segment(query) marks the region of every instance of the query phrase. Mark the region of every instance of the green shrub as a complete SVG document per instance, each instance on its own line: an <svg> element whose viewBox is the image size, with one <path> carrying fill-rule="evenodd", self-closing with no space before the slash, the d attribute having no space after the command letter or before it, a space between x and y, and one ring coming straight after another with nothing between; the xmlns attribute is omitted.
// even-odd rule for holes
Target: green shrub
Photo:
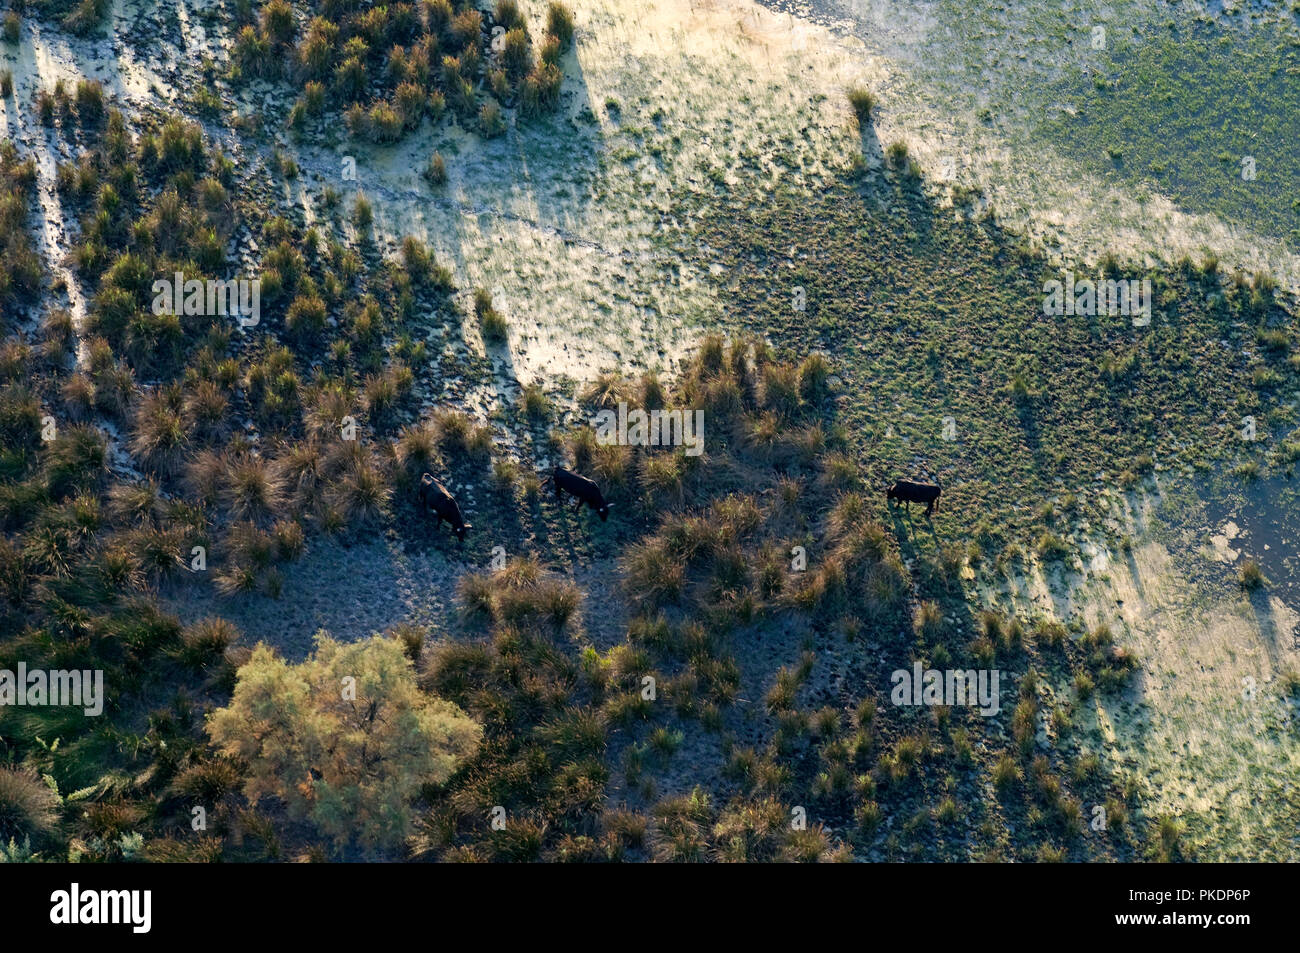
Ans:
<svg viewBox="0 0 1300 953"><path fill-rule="evenodd" d="M276 795L340 846L355 840L367 848L396 847L411 833L411 802L424 782L444 783L461 762L473 756L482 738L482 729L456 705L418 691L411 663L399 642L379 637L353 644L339 644L320 632L313 655L300 665L289 665L260 645L240 671L230 704L213 712L207 724L214 745L223 755L249 764L245 792L251 796ZM364 698L358 706L333 703L345 675L353 678ZM311 775L322 780L313 790L299 785L296 778Z"/></svg>

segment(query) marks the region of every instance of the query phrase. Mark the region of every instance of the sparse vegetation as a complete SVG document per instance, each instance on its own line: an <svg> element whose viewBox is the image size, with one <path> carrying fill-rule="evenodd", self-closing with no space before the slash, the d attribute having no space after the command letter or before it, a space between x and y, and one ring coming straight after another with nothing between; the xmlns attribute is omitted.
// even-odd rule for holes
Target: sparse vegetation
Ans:
<svg viewBox="0 0 1300 953"><path fill-rule="evenodd" d="M930 148L900 107L879 169L877 96L865 87L771 81L792 99L799 132L741 121L772 118L765 84L729 88L725 122L682 80L689 121L652 80L608 83L609 10L583 11L581 36L565 4L237 2L215 54L186 69L166 110L142 109L136 85L0 73L0 95L24 134L0 144L0 658L102 667L116 694L92 731L58 711L34 711L0 731L0 856L60 860L814 861L1181 860L1222 849L1197 810L1170 821L1132 769L1168 741L1169 713L1149 687L1194 682L1171 665L1145 595L1193 564L1196 584L1261 628L1293 591L1276 545L1243 545L1216 512L1209 531L1180 535L1192 481L1246 523L1261 498L1291 503L1297 373L1295 303L1286 283L1210 251L1167 267L1106 249L1095 271L1153 277L1153 327L1110 317L1043 320L1041 283L1058 272L1056 245L1006 225L974 183L931 188ZM593 415L629 407L660 415L703 413L703 451L595 437ZM893 694L892 677L917 670L1000 674L1000 710ZM15 4L0 29L10 44L42 31L90 31L108 19L104 0ZM304 662L300 620L328 615L328 587L390 592L362 601ZM885 504L882 488L901 476L942 483L942 505L926 515ZM416 497L425 472L450 488L471 527L459 540ZM207 305L208 282L257 278L257 322ZM1141 137L1101 150L1109 174L1170 174ZM594 479L614 510L607 520L545 480L557 463ZM179 273L200 283L195 307L156 307L155 282ZM1252 711L1250 753L1289 741L1280 715ZM565 67L591 79L571 111L560 109ZM212 807L208 836L182 837L195 798ZM967 112L999 133L1014 117L994 101ZM1094 92L1120 96L1131 79L1106 74ZM1132 745L1136 695L1142 694L1144 749ZM1199 784L1166 774L1173 804ZM329 155L362 157L356 182ZM327 689L356 676L357 703ZM1230 663L1203 652L1217 679Z"/></svg>

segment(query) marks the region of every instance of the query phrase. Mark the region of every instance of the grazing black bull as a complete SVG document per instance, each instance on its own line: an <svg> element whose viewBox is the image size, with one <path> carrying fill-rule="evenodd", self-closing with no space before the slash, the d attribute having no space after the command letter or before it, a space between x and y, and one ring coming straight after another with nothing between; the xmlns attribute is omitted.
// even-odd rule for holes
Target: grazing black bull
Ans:
<svg viewBox="0 0 1300 953"><path fill-rule="evenodd" d="M889 501L900 500L908 504L908 510L913 502L926 504L925 516L929 517L938 506L938 502L941 492L941 487L935 484L923 483L905 480L897 480L892 486L887 489L886 496Z"/></svg>
<svg viewBox="0 0 1300 953"><path fill-rule="evenodd" d="M459 542L463 543L466 531L473 528L471 524L465 522L455 499L445 487L430 474L424 473L421 478L418 495L425 513L431 508L438 517L438 529L444 520L449 523L456 535Z"/></svg>
<svg viewBox="0 0 1300 953"><path fill-rule="evenodd" d="M557 502L562 505L563 501L563 493L567 492L576 498L575 512L584 504L596 511L603 521L607 520L608 514L612 504L607 502L596 483L578 474L557 466L546 482L553 482L556 490Z"/></svg>

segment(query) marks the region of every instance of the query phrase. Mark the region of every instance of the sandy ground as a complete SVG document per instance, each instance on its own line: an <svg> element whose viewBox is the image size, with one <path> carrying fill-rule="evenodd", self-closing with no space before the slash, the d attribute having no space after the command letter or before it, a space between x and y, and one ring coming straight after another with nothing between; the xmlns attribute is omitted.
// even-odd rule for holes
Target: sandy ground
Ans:
<svg viewBox="0 0 1300 953"><path fill-rule="evenodd" d="M905 141L932 186L943 192L952 184L982 187L1000 221L1025 234L1056 262L1096 261L1106 253L1153 265L1189 254L1195 261L1212 249L1228 267L1271 271L1284 286L1300 290L1300 259L1271 239L1212 215L1191 214L1147 189L1118 188L1099 179L1034 134L1037 119L1016 89L1056 79L1068 70L1086 77L1097 72L1089 53L1091 28L1101 25L1118 35L1142 24L1184 21L1237 10L1242 4L1163 3L1146 0L1052 4L975 5L959 30L953 3L898 0L764 0L788 20L809 17L825 31L810 38L818 53L815 72L829 90L859 81L882 94L875 126L880 142ZM997 107L994 122L980 116L981 108ZM1069 111L1071 103L1059 101L1050 108Z"/></svg>
<svg viewBox="0 0 1300 953"><path fill-rule="evenodd" d="M991 126L974 115L981 100L1015 101L1013 83L1087 67L1086 53L1072 35L1092 21L1147 22L1159 6L1147 0L1046 11L1030 8L980 13L980 31L956 31L941 3L845 0L767 7L745 0L595 0L577 6L577 48L565 57L565 100L560 115L535 125L511 125L504 138L487 142L449 122L422 129L391 148L342 141L336 148L296 142L283 131L275 132L278 148L295 159L305 174L283 192L312 219L312 198L325 184L372 199L381 240L421 234L452 267L466 296L477 286L491 290L511 325L509 347L492 357L505 388L534 380L587 379L608 368L673 367L724 303L725 283L670 247L690 240L691 219L718 189L755 177L811 191L844 168L858 141L843 95L847 86L863 83L881 96L874 130L881 143L904 140L938 193L957 183L983 187L1001 219L1028 232L1045 251L1063 261L1115 251L1151 260L1216 248L1226 264L1269 264L1283 281L1300 288L1298 262L1267 241L1213 218L1185 214L1157 195L1135 194L1105 185L1058 154L1052 143L1026 139L1033 118L1010 111ZM119 40L74 41L27 21L19 54L3 53L24 103L36 85L83 74L98 78L128 111L150 108L169 95L173 74L197 84L197 53L211 47L198 16L204 5L180 2L159 31L149 5L117 0L112 15L115 35L148 29L159 32L146 57ZM230 104L233 113L267 108L271 129L293 92L254 83ZM66 228L48 191L53 162L44 159L41 201L52 231L48 245L67 246ZM435 149L447 157L449 184L432 191L419 175ZM342 154L357 161L357 181L342 180ZM0 130L24 124L0 106ZM534 22L545 14L541 0L523 4ZM1001 64L974 75L983 58ZM475 328L463 336L482 349Z"/></svg>
<svg viewBox="0 0 1300 953"><path fill-rule="evenodd" d="M316 538L300 560L282 565L283 595L278 599L262 594L223 596L202 583L180 585L163 594L164 602L186 623L220 615L239 625L245 643L267 642L289 659L300 659L310 653L314 634L322 629L341 641L359 640L406 622L428 627L434 633L429 644L436 642L438 634L474 638L477 627L463 625L457 587L463 573L489 569L469 562L447 538L427 547L403 545L389 539L348 544ZM572 628L575 643L590 644L602 651L625 640L627 611L621 600L604 599L600 595L618 584L618 569L606 559L575 568L567 574L584 593L584 603Z"/></svg>

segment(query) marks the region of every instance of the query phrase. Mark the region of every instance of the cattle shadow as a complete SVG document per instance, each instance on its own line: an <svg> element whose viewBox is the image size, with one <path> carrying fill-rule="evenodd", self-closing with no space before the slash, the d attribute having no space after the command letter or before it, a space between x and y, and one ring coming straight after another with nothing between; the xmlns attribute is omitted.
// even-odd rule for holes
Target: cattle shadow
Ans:
<svg viewBox="0 0 1300 953"><path fill-rule="evenodd" d="M884 504L889 518L889 523L901 546L906 541L910 543L915 539L923 538L927 533L932 542L938 542L939 537L934 525L933 514L929 517L924 516L924 504L912 504L920 509L918 513L910 513L906 503L894 503L887 500Z"/></svg>
<svg viewBox="0 0 1300 953"><path fill-rule="evenodd" d="M1129 548L1125 550L1125 559L1136 593L1141 601L1145 602L1146 598L1146 592L1138 565L1132 549Z"/></svg>
<svg viewBox="0 0 1300 953"><path fill-rule="evenodd" d="M573 565L593 562L608 555L618 544L623 528L617 521L620 507L612 503L608 521L601 521L596 512L566 493L562 504L555 499L553 485L547 485L544 492L549 491L549 499L544 499L538 516L546 525L558 528L563 535L550 534L549 540L555 553Z"/></svg>
<svg viewBox="0 0 1300 953"><path fill-rule="evenodd" d="M1270 667L1275 673L1279 670L1282 652L1291 650L1294 637L1293 633L1283 634L1278 628L1270 602L1271 598L1267 590L1262 589L1247 593L1248 601L1251 607L1259 633L1260 640L1269 659Z"/></svg>
<svg viewBox="0 0 1300 953"><path fill-rule="evenodd" d="M882 171L885 165L883 150L873 122L868 121L859 124L859 140L864 168L874 173Z"/></svg>
<svg viewBox="0 0 1300 953"><path fill-rule="evenodd" d="M403 492L393 507L392 530L398 542L412 551L435 551L448 560L469 558L477 549L475 531L478 527L474 515L466 505L463 495L457 498L465 521L474 527L467 532L464 544L458 541L455 533L445 521L440 521L436 513L431 509L426 510L423 504L416 496L414 487L409 494Z"/></svg>

